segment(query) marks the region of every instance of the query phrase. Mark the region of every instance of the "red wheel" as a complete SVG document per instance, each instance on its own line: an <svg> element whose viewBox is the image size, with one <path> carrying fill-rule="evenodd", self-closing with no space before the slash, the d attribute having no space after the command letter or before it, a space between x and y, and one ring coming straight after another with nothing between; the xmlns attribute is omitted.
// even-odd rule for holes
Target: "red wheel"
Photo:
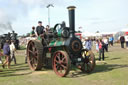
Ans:
<svg viewBox="0 0 128 85"><path fill-rule="evenodd" d="M81 70L84 72L90 73L91 72L92 72L95 67L96 63L95 65L95 54L94 56L93 52L89 51L83 51L82 54L82 58L83 56L85 60Z"/></svg>
<svg viewBox="0 0 128 85"><path fill-rule="evenodd" d="M59 76L63 77L67 75L69 73L70 69L70 65L71 65L69 56L68 55L65 51L58 51L54 54L53 59L53 69L55 73Z"/></svg>
<svg viewBox="0 0 128 85"><path fill-rule="evenodd" d="M29 66L32 70L41 70L42 66L42 57L43 47L41 43L42 42L36 41L29 41L27 48L27 58Z"/></svg>

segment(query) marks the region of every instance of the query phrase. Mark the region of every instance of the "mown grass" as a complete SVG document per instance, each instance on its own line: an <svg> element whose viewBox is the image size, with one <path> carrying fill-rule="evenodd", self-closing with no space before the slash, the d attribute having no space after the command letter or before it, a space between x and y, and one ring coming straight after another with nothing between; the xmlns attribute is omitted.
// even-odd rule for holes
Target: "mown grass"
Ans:
<svg viewBox="0 0 128 85"><path fill-rule="evenodd" d="M56 76L56 75L52 70L46 69L42 69L42 71L38 71L36 72L29 70L29 69L28 65L23 62L25 62L24 59L25 55L24 54L24 50L22 50L18 51L17 58L17 65L14 65L12 61L12 64L11 69L3 69L0 65L0 70L2 70L2 72L0 72L0 85L128 85L128 50L126 49L121 49L118 43L112 47L109 47L109 52L107 53L105 53L105 59L106 63L102 62L97 62L97 64L94 71L92 73L88 74L80 73L82 72L78 70L74 71L71 71L67 77L63 78ZM98 55L94 50L95 56L96 54L96 59L98 59Z"/></svg>

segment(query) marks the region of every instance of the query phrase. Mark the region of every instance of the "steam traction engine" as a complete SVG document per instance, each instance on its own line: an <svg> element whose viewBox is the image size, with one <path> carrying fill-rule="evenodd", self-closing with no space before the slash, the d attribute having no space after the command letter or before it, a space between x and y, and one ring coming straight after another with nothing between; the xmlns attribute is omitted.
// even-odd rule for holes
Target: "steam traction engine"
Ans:
<svg viewBox="0 0 128 85"><path fill-rule="evenodd" d="M76 66L84 72L90 72L94 69L95 65L95 58L93 53L92 52L85 49L83 49L82 43L80 39L78 39L75 35L75 8L74 6L70 6L69 8L68 6L69 14L69 27L66 27L66 26L64 22L61 24L56 24L52 32L44 33L44 34L41 41L39 40L33 40L29 41L27 48L27 55L29 67L33 70L41 70L41 68L49 65L52 66L53 69L55 73L59 76L63 77L67 75L69 73L71 65L75 65Z"/></svg>
<svg viewBox="0 0 128 85"><path fill-rule="evenodd" d="M15 46L17 50L18 48L19 50L19 41L17 37L18 34L13 31L12 32L11 34L10 32L7 34L0 35L0 48L3 49L3 46L7 39L8 41L9 39L10 44L13 39L14 43Z"/></svg>

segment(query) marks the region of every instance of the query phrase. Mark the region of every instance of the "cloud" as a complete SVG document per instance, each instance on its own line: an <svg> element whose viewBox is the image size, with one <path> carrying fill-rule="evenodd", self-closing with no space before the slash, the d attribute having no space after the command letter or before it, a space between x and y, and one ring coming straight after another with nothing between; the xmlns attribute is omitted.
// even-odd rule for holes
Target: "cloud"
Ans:
<svg viewBox="0 0 128 85"><path fill-rule="evenodd" d="M51 4L60 5L60 6L67 3L74 1L76 0L12 0L12 3L15 4L23 4L27 6L46 6L47 4Z"/></svg>

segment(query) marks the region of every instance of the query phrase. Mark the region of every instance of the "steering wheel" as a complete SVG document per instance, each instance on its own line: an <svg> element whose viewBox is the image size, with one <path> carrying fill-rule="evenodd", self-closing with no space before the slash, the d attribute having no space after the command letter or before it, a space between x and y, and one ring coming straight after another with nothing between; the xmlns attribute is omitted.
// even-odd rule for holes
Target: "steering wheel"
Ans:
<svg viewBox="0 0 128 85"><path fill-rule="evenodd" d="M55 25L53 31L54 34L60 33L61 30L61 34L63 38L68 38L70 34L69 32L69 28L67 27L65 27L65 23L59 24L59 23Z"/></svg>

